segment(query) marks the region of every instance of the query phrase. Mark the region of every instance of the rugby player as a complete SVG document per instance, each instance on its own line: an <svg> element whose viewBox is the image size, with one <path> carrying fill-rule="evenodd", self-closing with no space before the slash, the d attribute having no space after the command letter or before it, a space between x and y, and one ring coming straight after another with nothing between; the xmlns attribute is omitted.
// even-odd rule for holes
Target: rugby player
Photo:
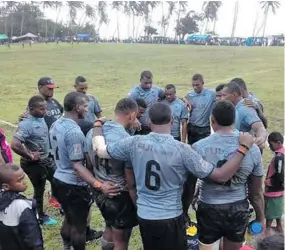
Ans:
<svg viewBox="0 0 285 250"><path fill-rule="evenodd" d="M57 88L53 79L49 77L43 77L39 79L38 84L39 95L41 96L45 99L46 103L46 112L44 118L45 121L48 127L49 130L51 126L63 113L63 108L61 104L54 98L53 99L54 93L54 89ZM49 195L48 201L49 205L55 208L60 208L60 205L53 196L53 189L51 189L51 195ZM24 115L20 116L20 121L28 117L29 115L29 107L27 107L25 112ZM53 162L51 171L54 171L54 163L53 156L49 153L49 157L52 162ZM52 187L52 182L51 185Z"/></svg>
<svg viewBox="0 0 285 250"><path fill-rule="evenodd" d="M223 237L223 249L239 250L242 245L249 221L249 204L247 200L247 186L249 199L255 211L256 220L264 225L264 201L262 187L263 170L261 153L257 145L254 145L246 154L241 163L239 171L233 175L229 181L223 183L219 183L206 179L201 180L199 194L199 204L196 214L198 225L200 248L202 250L211 249L215 242ZM234 131L235 107L230 101L219 101L214 106L212 111L211 122L213 129L215 133L204 139L192 145L192 148L207 161L218 167L229 159L239 149L239 133Z"/></svg>
<svg viewBox="0 0 285 250"><path fill-rule="evenodd" d="M85 95L88 97L88 111L86 115L84 116L84 120L89 122L90 123L94 124L94 123L96 119L101 117L102 115L102 110L99 103L96 99L95 97L90 94L87 93L88 88L88 84L86 79L82 76L78 76L75 80L75 84L74 86L76 91Z"/></svg>
<svg viewBox="0 0 285 250"><path fill-rule="evenodd" d="M28 101L29 113L29 117L20 122L17 130L13 137L11 144L12 151L21 156L20 164L32 183L34 190L34 199L36 200L39 217L40 222L45 225L54 225L58 222L44 213L43 208L43 203L46 180L52 181L54 172L53 167L53 160L49 157L50 149L48 127L44 119L46 113L47 101L41 96L34 96ZM51 186L53 191L54 193L53 186Z"/></svg>
<svg viewBox="0 0 285 250"><path fill-rule="evenodd" d="M235 78L231 80L231 82L235 82L238 84L242 91L242 95L244 99L244 102L247 106L252 107L255 109L259 117L263 123L265 128L269 127L268 126L268 122L267 119L264 114L264 107L261 101L257 98L251 93L248 93L247 87L243 79L239 78Z"/></svg>
<svg viewBox="0 0 285 250"><path fill-rule="evenodd" d="M225 86L223 90L223 99L231 101L235 106L236 111L236 115L235 128L242 132L248 132L253 131L256 137L254 142L259 146L260 150L264 148L266 139L267 137L267 133L265 128L261 120L258 116L255 110L251 108L244 104L244 100L242 96L242 91L238 84L234 82L231 82Z"/></svg>
<svg viewBox="0 0 285 250"><path fill-rule="evenodd" d="M153 86L153 74L149 71L143 71L140 76L140 84L134 88L130 90L130 92L127 96L135 100L138 98L143 98L146 103L148 108L152 105L153 104L157 102L159 98L160 88ZM143 134L147 134L151 132L151 131L148 125L148 109L147 109L141 117L140 117L139 121L141 124L141 129L140 133Z"/></svg>
<svg viewBox="0 0 285 250"><path fill-rule="evenodd" d="M172 124L171 134L176 140L181 141L185 143L186 141L187 133L187 129L188 111L183 101L180 99L176 97L176 89L174 85L172 84L168 84L165 88L165 93L166 99L162 102L170 106L172 112L173 126Z"/></svg>
<svg viewBox="0 0 285 250"><path fill-rule="evenodd" d="M240 135L240 146L238 150L229 161L219 168L215 168L212 164L206 162L188 145L175 140L170 134L171 130L171 110L169 106L159 102L151 106L149 110L149 125L152 131L149 135L128 137L126 139L111 143L106 146L99 121L96 122L95 134L93 146L98 156L105 158L109 157L130 163L133 177L127 180L129 186L136 184L137 196L138 220L143 243L145 250L183 250L187 249L185 235L185 224L181 198L183 186L187 173L190 172L197 177L202 179L207 178L214 181L223 183L228 181L237 171L247 149L251 147L253 143L253 138L248 134L244 135Z"/></svg>
<svg viewBox="0 0 285 250"><path fill-rule="evenodd" d="M106 227L102 241L102 249L105 250L113 249L120 250L125 250L128 248L128 244L131 233L133 227L137 225L136 210L131 198L129 194L129 190L126 183L125 172L127 173L128 169L125 162L111 159L103 159L94 154L92 145L93 131L92 129L87 136L87 145L88 151L93 167L95 177L102 182L109 181L116 184L121 190L120 194L112 198L110 198L100 191L95 191L95 199L97 206L100 210L103 217L106 223ZM132 128L137 116L138 107L136 102L129 98L124 98L119 101L116 106L114 111L115 115L114 121L108 121L103 124L103 135L107 143L115 142L124 139L130 135L125 131Z"/></svg>
<svg viewBox="0 0 285 250"><path fill-rule="evenodd" d="M86 147L86 139L77 123L79 119L83 119L88 110L88 100L85 95L77 92L71 92L64 97L64 115L52 125L50 132L50 138L53 152L55 157L56 171L54 175L54 182L55 196L61 204L65 215L61 230L61 234L64 245L64 249L69 250L72 246L74 250L85 250L86 232L87 219L92 201L92 196L87 184L95 188L99 189L104 193L111 195L119 191L117 187L107 182L102 183L94 178L93 174L84 166L87 152Z"/></svg>
<svg viewBox="0 0 285 250"><path fill-rule="evenodd" d="M222 93L223 89L226 84L220 84L216 87L215 92L216 90L216 102L222 100Z"/></svg>
<svg viewBox="0 0 285 250"><path fill-rule="evenodd" d="M204 80L202 74L195 74L192 78L192 83L193 91L189 92L185 97L190 104L191 108L188 125L188 143L191 145L196 142L210 135L211 131L210 124L210 116L213 105L216 99L216 94L214 90L210 89L204 88Z"/></svg>

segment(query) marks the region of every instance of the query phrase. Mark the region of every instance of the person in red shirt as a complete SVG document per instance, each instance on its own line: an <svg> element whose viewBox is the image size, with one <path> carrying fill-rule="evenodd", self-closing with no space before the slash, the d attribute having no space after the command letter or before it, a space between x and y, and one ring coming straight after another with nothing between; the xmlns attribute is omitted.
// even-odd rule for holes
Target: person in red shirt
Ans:
<svg viewBox="0 0 285 250"><path fill-rule="evenodd" d="M278 232L283 233L283 230L281 222L283 211L284 213L284 147L283 145L284 139L281 133L277 132L273 132L268 136L268 141L270 148L275 154L268 168L267 175L265 181L265 194L264 192L265 200L265 208L266 228L266 232L269 234L273 220L275 219L277 224L277 228L276 228Z"/></svg>

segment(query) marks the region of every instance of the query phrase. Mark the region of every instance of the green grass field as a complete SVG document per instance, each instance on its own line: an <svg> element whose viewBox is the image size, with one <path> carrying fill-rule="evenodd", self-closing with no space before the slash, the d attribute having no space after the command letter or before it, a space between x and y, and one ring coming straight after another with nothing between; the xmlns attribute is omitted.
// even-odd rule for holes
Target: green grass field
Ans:
<svg viewBox="0 0 285 250"><path fill-rule="evenodd" d="M66 93L73 90L74 79L79 75L85 76L88 80L90 93L96 96L100 102L105 116L112 116L112 110L118 99L125 97L131 87L135 86L138 82L141 71L145 69L151 70L154 75L154 82L161 87L169 83L176 84L179 95L184 96L191 88L191 76L196 73L203 74L207 87L214 87L220 83L224 83L235 77L242 77L246 82L250 91L254 92L263 102L265 106L265 113L269 120L269 130L284 131L284 70L283 48L279 47L264 48L260 47L253 48L237 47L220 47L169 45L107 44L74 44L73 48L68 44L45 44L39 45L35 44L31 49L28 45L23 50L20 45L12 45L11 49L0 45L0 84L1 88L0 119L13 123L17 123L18 117L24 110L30 97L37 93L37 82L40 77L49 76L53 78L59 87L55 92L55 96L61 103ZM61 249L61 242L59 233L60 225L55 228L43 228L46 250ZM102 218L98 210L94 207L92 227L98 229L104 229L104 224ZM129 249L134 250L142 249L140 241L139 231L136 229L133 234ZM10 140L14 129L9 126L0 123L1 127L6 131ZM271 154L267 148L264 157L264 166L268 164ZM60 219L59 213L51 208L47 208L49 214L53 214L56 218ZM101 249L97 243L88 244L88 249ZM33 195L31 185L26 192L27 196Z"/></svg>

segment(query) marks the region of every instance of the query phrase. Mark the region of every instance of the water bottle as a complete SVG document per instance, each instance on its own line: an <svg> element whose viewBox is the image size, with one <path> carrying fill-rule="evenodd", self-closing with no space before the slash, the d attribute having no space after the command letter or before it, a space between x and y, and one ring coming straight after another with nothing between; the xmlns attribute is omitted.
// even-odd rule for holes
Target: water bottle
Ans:
<svg viewBox="0 0 285 250"><path fill-rule="evenodd" d="M259 235L263 232L263 228L262 224L256 221L253 221L249 223L248 229L246 235L246 241L250 240L253 237L255 237Z"/></svg>
<svg viewBox="0 0 285 250"><path fill-rule="evenodd" d="M197 228L195 223L191 223L186 230L187 244L187 249L190 250L199 250L199 244L198 239Z"/></svg>

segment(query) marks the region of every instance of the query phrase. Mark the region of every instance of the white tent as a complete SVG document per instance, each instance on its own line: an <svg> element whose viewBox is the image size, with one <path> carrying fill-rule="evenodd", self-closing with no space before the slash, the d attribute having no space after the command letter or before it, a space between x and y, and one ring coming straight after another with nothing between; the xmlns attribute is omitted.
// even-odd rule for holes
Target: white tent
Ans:
<svg viewBox="0 0 285 250"><path fill-rule="evenodd" d="M16 40L29 39L35 38L39 37L31 33L28 33L22 36L16 37L12 37L12 40Z"/></svg>

